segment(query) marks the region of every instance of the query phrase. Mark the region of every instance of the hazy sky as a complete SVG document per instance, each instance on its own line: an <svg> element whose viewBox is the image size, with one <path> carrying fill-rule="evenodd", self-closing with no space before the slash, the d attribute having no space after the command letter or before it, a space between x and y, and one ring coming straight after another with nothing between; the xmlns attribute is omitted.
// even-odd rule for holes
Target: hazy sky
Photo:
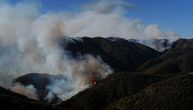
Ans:
<svg viewBox="0 0 193 110"><path fill-rule="evenodd" d="M135 5L135 8L128 10L128 17L132 18L136 18L141 20L146 24L151 24L155 23L160 25L161 29L165 31L174 31L185 37L193 36L193 0L125 0ZM35 0L41 2L42 7L42 11L43 13L51 11L75 11L79 10L78 8L80 5L95 0ZM28 1L26 0L8 0L10 3L14 4L21 1ZM33 1L35 1L34 0L30 0Z"/></svg>

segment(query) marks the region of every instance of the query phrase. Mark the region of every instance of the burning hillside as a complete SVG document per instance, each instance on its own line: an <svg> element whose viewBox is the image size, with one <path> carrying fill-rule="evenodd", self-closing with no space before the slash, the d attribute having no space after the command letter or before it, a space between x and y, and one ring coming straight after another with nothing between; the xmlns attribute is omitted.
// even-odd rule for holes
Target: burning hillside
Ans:
<svg viewBox="0 0 193 110"><path fill-rule="evenodd" d="M169 31L166 32L161 29L158 24L152 24L146 25L142 20L129 18L128 10L136 6L125 0L102 0L94 1L77 6L78 10L73 11L49 12L44 12L40 2L26 1L11 4L5 1L0 3L0 94L0 109L7 108L9 104L13 107L19 105L18 109L28 109L28 107L34 109L57 109L87 110L122 109L131 108L134 110L138 108L137 104L143 109L143 105L148 105L146 101L152 103L155 98L159 100L149 108L154 109L153 105L160 105L154 110L161 110L158 108L170 108L167 103L163 103L164 107L160 106L163 101L161 96L155 94L165 94L164 99L170 98L166 96L175 96L177 89L181 91L177 100L190 101L190 103L182 103L182 106L176 102L175 98L171 98L168 103L175 103L175 107L179 106L183 107L188 106L192 107L192 100L186 97L193 97L190 91L186 94L181 84L188 88L192 89L191 83L192 79L192 75L182 75L193 71L193 50L192 52L193 40L184 39L176 40L181 37L178 33ZM161 88L162 83L167 85L169 81L173 81L171 87L174 92L169 89ZM157 85L161 87L153 87L152 84ZM181 79L186 82L180 84ZM180 88L175 87L175 82ZM142 95L146 100L141 100ZM126 107L125 104L131 104Z"/></svg>

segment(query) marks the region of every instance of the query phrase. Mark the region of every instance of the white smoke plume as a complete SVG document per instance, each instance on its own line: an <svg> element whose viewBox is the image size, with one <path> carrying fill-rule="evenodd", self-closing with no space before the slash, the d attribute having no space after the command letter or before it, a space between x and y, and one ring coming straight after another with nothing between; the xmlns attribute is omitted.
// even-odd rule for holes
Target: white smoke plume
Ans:
<svg viewBox="0 0 193 110"><path fill-rule="evenodd" d="M69 59L65 54L65 52L58 44L59 39L68 38L64 36L77 37L87 36L92 37L98 36L107 37L116 36L128 39L134 38L137 39L162 38L176 39L180 36L174 32L162 32L157 24L148 25L144 25L142 21L134 19L134 20L127 18L126 13L127 9L134 6L121 0L101 0L97 2L88 4L81 7L82 9L78 12L49 13L43 14L41 12L41 6L36 3L19 3L15 5L11 5L7 3L0 5L0 77L1 81L0 82L1 86L7 87L11 87L11 80L26 73L47 73L57 75L57 74L64 75L68 80L55 81L52 85L48 86L51 92L49 93L47 98L52 97L52 93L59 95L64 99L81 90L82 86L87 85L89 81L97 74L97 77L105 77L113 71L99 58L95 58L91 56L85 56L80 60ZM70 93L68 93L67 89L71 89ZM60 85L67 85L64 87Z"/></svg>
<svg viewBox="0 0 193 110"><path fill-rule="evenodd" d="M90 86L91 82L94 80L99 80L104 78L108 76L112 71L109 66L104 64L100 57L96 58L90 55L85 55L87 56L84 56L78 60L74 61L74 59L67 63L72 66L69 67L70 70L67 71L71 74L70 78L68 75L68 79L64 78L62 80L60 79L55 79L53 84L52 84L47 87L50 92L49 93L46 98L47 100L53 99L54 95L56 95L62 99L64 100L69 98L74 95L78 92ZM65 75L64 77L66 77ZM77 90L74 90L75 89Z"/></svg>
<svg viewBox="0 0 193 110"><path fill-rule="evenodd" d="M33 85L23 86L23 85L19 83L15 83L13 87L9 89L12 91L16 92L16 93L24 95L28 97L29 98L33 99L38 100L37 92Z"/></svg>

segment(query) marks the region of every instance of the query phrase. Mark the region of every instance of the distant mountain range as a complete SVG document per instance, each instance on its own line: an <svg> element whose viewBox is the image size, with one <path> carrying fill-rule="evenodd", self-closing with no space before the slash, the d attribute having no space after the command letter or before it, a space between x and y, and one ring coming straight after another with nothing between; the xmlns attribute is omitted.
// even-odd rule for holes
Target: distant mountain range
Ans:
<svg viewBox="0 0 193 110"><path fill-rule="evenodd" d="M136 39L128 39L128 41L142 44L152 48L158 51L160 51L160 52L165 50L166 49L170 48L172 44L174 41L173 40L165 39L148 39L144 40ZM118 38L110 37L108 38L111 39L113 41L121 39L122 38Z"/></svg>

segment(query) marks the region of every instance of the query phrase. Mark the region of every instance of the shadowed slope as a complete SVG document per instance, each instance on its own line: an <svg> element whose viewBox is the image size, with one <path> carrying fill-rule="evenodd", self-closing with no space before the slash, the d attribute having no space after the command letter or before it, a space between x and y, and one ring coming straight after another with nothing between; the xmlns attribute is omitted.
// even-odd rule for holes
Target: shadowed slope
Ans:
<svg viewBox="0 0 193 110"><path fill-rule="evenodd" d="M91 54L92 55L96 56L100 56L104 62L111 66L115 71L133 71L137 68L136 67L142 64L148 60L159 56L161 54L160 53L146 46L142 45L138 43L130 42L127 40L122 39L118 39L112 40L107 38L97 37L93 38L83 37L84 38L74 39L68 40L64 39L61 44L65 49L65 50L69 51L69 53L75 57L79 57L79 55Z"/></svg>
<svg viewBox="0 0 193 110"><path fill-rule="evenodd" d="M135 95L134 95L130 97L126 97L117 102L115 106L113 105L107 109L112 110L192 110L193 108L193 75L191 74L185 74L187 75L183 75L179 76L166 80L156 83L146 88Z"/></svg>
<svg viewBox="0 0 193 110"><path fill-rule="evenodd" d="M37 101L30 99L28 99L28 98L24 96L10 91L6 89L0 87L0 110L49 110L47 109L52 110L59 110L59 108L55 108L48 104L47 104Z"/></svg>
<svg viewBox="0 0 193 110"><path fill-rule="evenodd" d="M96 86L90 88L85 90L74 96L68 100L60 104L60 106L77 110L100 110L104 109L107 105L113 103L113 102L126 96L130 96L136 93L148 85L160 80L161 80L161 78L148 75L146 75L138 73L115 73L111 75L108 78L100 82L98 82Z"/></svg>

